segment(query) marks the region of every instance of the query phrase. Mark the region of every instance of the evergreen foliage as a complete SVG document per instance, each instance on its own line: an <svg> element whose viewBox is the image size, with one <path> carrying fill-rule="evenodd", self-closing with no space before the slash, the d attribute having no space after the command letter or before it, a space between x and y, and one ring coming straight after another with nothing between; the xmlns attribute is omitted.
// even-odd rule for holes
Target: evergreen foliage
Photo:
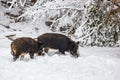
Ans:
<svg viewBox="0 0 120 80"><path fill-rule="evenodd" d="M94 3L89 4L91 5L85 6L85 8L86 10L84 14L85 14L83 20L85 21L84 24L83 24L79 27L81 28L77 30L76 33L77 36L75 37L79 38L79 42L80 41L82 46L113 46L117 43L118 39L119 29L118 30L119 26L119 23L118 14L110 15L109 18L106 17L108 12L110 11L111 7L111 2L106 1L102 2L101 2L98 6L97 1ZM83 32L80 32L81 31Z"/></svg>

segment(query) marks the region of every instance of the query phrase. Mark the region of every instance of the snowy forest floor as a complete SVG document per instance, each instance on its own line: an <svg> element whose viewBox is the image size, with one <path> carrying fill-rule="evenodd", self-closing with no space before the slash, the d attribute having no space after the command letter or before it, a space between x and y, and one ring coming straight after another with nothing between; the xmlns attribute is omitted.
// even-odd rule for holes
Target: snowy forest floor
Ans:
<svg viewBox="0 0 120 80"><path fill-rule="evenodd" d="M119 73L120 75L120 48L109 48L91 47L87 47L85 48L79 48L80 54L81 55L80 57L75 59L69 55L63 56L64 55L58 56L57 54L50 56L47 55L38 57L37 55L35 58L36 59L30 60L28 54L23 61L18 60L15 62L12 61L12 56L10 53L10 48L0 48L0 79L3 80L10 80L8 79L15 80L119 80L120 78ZM49 54L52 54L56 51L51 50L50 52L49 50Z"/></svg>

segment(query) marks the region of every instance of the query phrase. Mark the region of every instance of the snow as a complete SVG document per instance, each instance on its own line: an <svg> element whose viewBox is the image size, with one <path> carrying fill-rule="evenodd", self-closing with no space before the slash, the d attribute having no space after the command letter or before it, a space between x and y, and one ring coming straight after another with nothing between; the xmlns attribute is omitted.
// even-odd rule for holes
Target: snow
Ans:
<svg viewBox="0 0 120 80"><path fill-rule="evenodd" d="M39 56L34 57L36 58L32 60L29 58L29 55L26 55L25 59L22 61L18 60L15 62L12 61L12 57L10 53L10 48L2 48L1 46L0 51L1 49L0 58L0 78L3 80L10 80L8 79L15 80L119 80L120 78L119 73L120 75L120 53L119 55L120 49L118 48L107 48L93 47L79 48L79 50L81 55L82 56L78 58L74 58L69 55L63 56L64 55L58 56L57 54L50 56L47 55L38 57ZM55 52L52 50L48 53L51 54Z"/></svg>
<svg viewBox="0 0 120 80"><path fill-rule="evenodd" d="M11 41L5 37L6 35L15 34L16 34L15 38L19 37L26 36L35 38L41 34L48 32L50 30L42 23L37 24L25 23L9 23L12 21L7 18L7 17L3 15L5 8L4 10L1 6L0 8L1 10L0 17L0 24L2 23L5 25L10 25L11 29L6 29L4 26L0 25L0 80L120 80L120 75L119 77L120 71L120 47L79 47L79 51L80 57L76 58L70 57L72 56L68 53L70 52L66 52L67 56L54 54L57 51L51 50L49 51L49 55L41 56L35 56L35 59L30 59L28 53L25 57L23 61L20 61L19 59L15 62L12 61L13 56L12 58L10 47ZM39 32L35 31L35 27L40 28ZM12 30L15 29L16 29L16 31Z"/></svg>

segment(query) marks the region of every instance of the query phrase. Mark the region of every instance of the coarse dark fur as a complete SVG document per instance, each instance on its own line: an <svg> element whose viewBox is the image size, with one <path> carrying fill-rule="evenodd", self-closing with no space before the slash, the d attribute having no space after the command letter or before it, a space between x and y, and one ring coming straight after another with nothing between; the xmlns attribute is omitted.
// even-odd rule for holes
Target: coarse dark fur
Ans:
<svg viewBox="0 0 120 80"><path fill-rule="evenodd" d="M42 43L39 42L34 40L34 39L27 37L20 37L22 38L18 38L14 40L11 44L11 53L13 56L13 60L16 61L17 57L18 59L20 55L22 60L23 59L25 54L29 53L31 59L32 58L33 60L34 56L34 53L38 53L41 49L42 51L41 47Z"/></svg>
<svg viewBox="0 0 120 80"><path fill-rule="evenodd" d="M65 51L69 51L71 55L75 56L73 57L77 57L80 55L77 53L78 47L78 42L75 42L71 39L64 35L55 33L46 33L42 35L40 35L37 39L37 40L43 43L42 48L44 48L44 51L47 53L49 49L50 48L54 49L58 49L60 53L65 54Z"/></svg>

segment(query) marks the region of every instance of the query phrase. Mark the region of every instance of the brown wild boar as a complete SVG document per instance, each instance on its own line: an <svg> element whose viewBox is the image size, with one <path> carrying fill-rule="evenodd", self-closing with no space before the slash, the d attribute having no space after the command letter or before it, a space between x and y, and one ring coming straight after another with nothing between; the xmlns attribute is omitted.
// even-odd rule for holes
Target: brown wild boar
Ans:
<svg viewBox="0 0 120 80"><path fill-rule="evenodd" d="M49 49L50 48L54 49L58 49L61 54L65 54L65 51L69 51L71 55L75 56L73 57L77 57L80 55L77 53L78 47L78 43L80 42L75 42L71 39L64 35L55 33L46 33L42 35L40 35L37 39L37 40L43 43L42 48L44 48L44 51L47 53Z"/></svg>
<svg viewBox="0 0 120 80"><path fill-rule="evenodd" d="M22 57L19 59L23 59L25 55L25 54L29 53L31 59L35 58L34 57L34 53L37 53L42 50L41 47L42 43L39 42L34 40L34 39L27 37L20 37L22 38L18 38L14 40L11 44L11 53L13 56L13 60L16 61L17 57L18 59L20 55Z"/></svg>

